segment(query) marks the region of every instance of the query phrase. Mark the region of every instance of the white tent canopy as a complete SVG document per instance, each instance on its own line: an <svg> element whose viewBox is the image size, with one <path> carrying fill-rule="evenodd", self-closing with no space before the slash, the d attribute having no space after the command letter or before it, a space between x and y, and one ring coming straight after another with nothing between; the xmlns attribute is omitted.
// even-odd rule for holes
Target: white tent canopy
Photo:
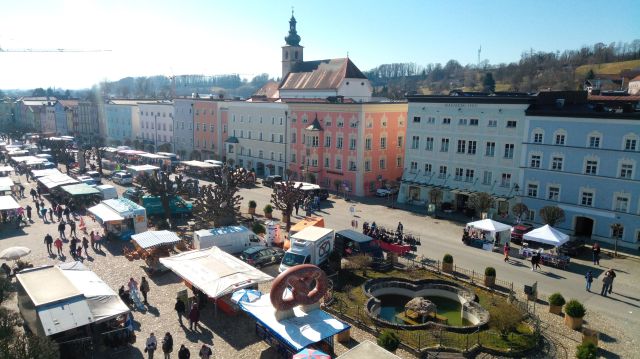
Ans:
<svg viewBox="0 0 640 359"><path fill-rule="evenodd" d="M179 276L212 298L219 298L236 290L272 280L274 278L214 246L208 249L190 251L166 258L160 258L160 262Z"/></svg>
<svg viewBox="0 0 640 359"><path fill-rule="evenodd" d="M570 239L569 235L563 233L552 227L547 225L535 229L523 235L524 240L537 242L552 245L557 247L562 245Z"/></svg>
<svg viewBox="0 0 640 359"><path fill-rule="evenodd" d="M20 208L20 205L10 196L0 196L0 210L7 210L16 209Z"/></svg>
<svg viewBox="0 0 640 359"><path fill-rule="evenodd" d="M485 219L468 223L467 222L467 226L486 231L493 232L493 233L505 231L509 231L513 228L511 226L495 221L491 219Z"/></svg>

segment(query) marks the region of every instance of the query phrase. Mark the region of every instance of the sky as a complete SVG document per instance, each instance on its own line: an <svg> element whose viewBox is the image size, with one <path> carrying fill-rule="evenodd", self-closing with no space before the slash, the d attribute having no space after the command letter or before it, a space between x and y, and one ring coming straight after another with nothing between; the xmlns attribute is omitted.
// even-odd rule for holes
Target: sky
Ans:
<svg viewBox="0 0 640 359"><path fill-rule="evenodd" d="M236 73L246 79L265 72L277 78L281 71L281 48L288 30L288 21L294 8L306 60L344 57L348 55L361 70L368 70L384 63L411 62L423 65L456 59L463 65L477 63L478 49L482 47L481 58L493 64L518 61L523 51L562 51L596 43L629 42L640 38L640 8L638 0L595 1L591 0L458 0L454 1L408 0L325 0L321 1L279 0L22 0L4 2L0 11L0 49L52 49L111 50L94 52L48 53L0 52L0 89L31 89L36 87L70 89L87 88L103 80L113 81L128 76L199 74L211 75Z"/></svg>

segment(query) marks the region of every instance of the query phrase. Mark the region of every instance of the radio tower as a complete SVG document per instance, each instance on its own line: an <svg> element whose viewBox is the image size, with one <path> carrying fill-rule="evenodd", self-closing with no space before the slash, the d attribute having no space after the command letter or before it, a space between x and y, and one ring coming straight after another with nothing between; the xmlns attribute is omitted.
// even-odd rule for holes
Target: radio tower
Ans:
<svg viewBox="0 0 640 359"><path fill-rule="evenodd" d="M481 49L482 51L481 45L478 50L478 56L477 54L478 58L477 60L478 64L478 68L480 67L481 59Z"/></svg>

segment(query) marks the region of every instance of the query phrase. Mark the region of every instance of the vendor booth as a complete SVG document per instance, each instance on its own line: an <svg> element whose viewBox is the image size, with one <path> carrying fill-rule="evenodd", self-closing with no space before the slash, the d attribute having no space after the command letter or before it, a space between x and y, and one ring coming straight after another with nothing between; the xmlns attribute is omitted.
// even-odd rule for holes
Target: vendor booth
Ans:
<svg viewBox="0 0 640 359"><path fill-rule="evenodd" d="M65 185L72 184L76 184L79 182L66 174L55 174L53 175L45 176L37 179L38 186L46 193L50 193L54 188Z"/></svg>
<svg viewBox="0 0 640 359"><path fill-rule="evenodd" d="M71 262L53 266L46 266L24 270L16 275L18 286L18 307L27 327L34 333L40 336L46 336L59 343L62 358L80 358L91 354L92 349L116 337L123 337L122 343L126 345L133 332L124 325L129 316L129 309L118 296L101 278L78 262ZM80 352L83 348L89 352Z"/></svg>
<svg viewBox="0 0 640 359"><path fill-rule="evenodd" d="M129 172L132 176L134 180L134 181L142 174L152 175L155 172L160 170L160 167L151 165L129 165L131 166L127 166L127 172Z"/></svg>
<svg viewBox="0 0 640 359"><path fill-rule="evenodd" d="M199 178L204 176L208 170L221 167L221 166L210 163L194 160L189 161L182 161L181 163L184 168L184 173L190 176Z"/></svg>
<svg viewBox="0 0 640 359"><path fill-rule="evenodd" d="M463 236L463 240L466 244L487 250L491 251L510 241L510 236L512 228L510 225L505 224L489 219L481 220L467 223L465 232L468 236L467 241Z"/></svg>
<svg viewBox="0 0 640 359"><path fill-rule="evenodd" d="M10 196L12 193L12 189L14 185L14 183L10 176L9 178L8 176L6 177L0 177L0 195Z"/></svg>
<svg viewBox="0 0 640 359"><path fill-rule="evenodd" d="M147 220L145 208L125 198L117 198L103 201L99 204L88 209L95 217L95 218L105 229L107 236L112 236L119 239L129 240L133 234L140 233L147 230Z"/></svg>
<svg viewBox="0 0 640 359"><path fill-rule="evenodd" d="M233 315L237 311L230 298L232 293L239 289L251 287L255 288L260 283L271 281L273 278L236 257L223 251L217 247L212 247L207 249L190 251L166 258L159 258L161 263L183 279L188 287L200 291L216 304L223 312Z"/></svg>
<svg viewBox="0 0 640 359"><path fill-rule="evenodd" d="M60 191L54 191L62 197L60 198L72 199L76 204L78 208L86 208L87 205L91 205L96 203L99 194L100 196L100 191L96 188L89 185L85 183L78 183L80 184L69 185L60 187Z"/></svg>
<svg viewBox="0 0 640 359"><path fill-rule="evenodd" d="M0 177L5 177L10 175L10 171L11 172L14 170L13 167L9 166L0 166Z"/></svg>
<svg viewBox="0 0 640 359"><path fill-rule="evenodd" d="M538 249L532 249L526 242L524 245L519 251L520 256L523 258L531 258L536 252L541 252L541 260L543 264L563 269L567 267L570 261L570 257L558 253L558 248L569 241L570 237L567 235L548 225L535 229L527 233L525 233L523 237L524 241L541 243L553 247L550 251L545 252L542 248Z"/></svg>
<svg viewBox="0 0 640 359"><path fill-rule="evenodd" d="M43 177L55 175L63 175L62 171L61 173L57 168L52 168L50 169L31 170L32 175L34 178L38 178Z"/></svg>
<svg viewBox="0 0 640 359"><path fill-rule="evenodd" d="M166 230L161 231L148 231L137 234L131 236L134 247L134 253L127 253L125 250L125 255L128 259L131 255L133 259L142 258L147 265L151 273L168 270L168 268L161 264L159 260L162 258L169 257L171 252L177 243L181 242L181 238L174 233Z"/></svg>
<svg viewBox="0 0 640 359"><path fill-rule="evenodd" d="M0 210L3 211L9 210L13 210L17 209L21 207L20 204L17 203L13 197L4 195L6 196L0 196Z"/></svg>

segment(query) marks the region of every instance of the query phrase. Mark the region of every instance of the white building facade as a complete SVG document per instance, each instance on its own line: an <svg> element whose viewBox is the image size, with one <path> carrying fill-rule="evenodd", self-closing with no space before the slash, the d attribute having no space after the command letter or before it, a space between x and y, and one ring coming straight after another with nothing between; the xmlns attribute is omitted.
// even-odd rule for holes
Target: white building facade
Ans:
<svg viewBox="0 0 640 359"><path fill-rule="evenodd" d="M173 140L174 134L173 127L174 107L172 102L168 101L158 101L158 103L139 103L140 125L140 136L139 140L143 141L145 150L152 150L155 152L159 151L159 146L167 147L165 152L173 152Z"/></svg>

